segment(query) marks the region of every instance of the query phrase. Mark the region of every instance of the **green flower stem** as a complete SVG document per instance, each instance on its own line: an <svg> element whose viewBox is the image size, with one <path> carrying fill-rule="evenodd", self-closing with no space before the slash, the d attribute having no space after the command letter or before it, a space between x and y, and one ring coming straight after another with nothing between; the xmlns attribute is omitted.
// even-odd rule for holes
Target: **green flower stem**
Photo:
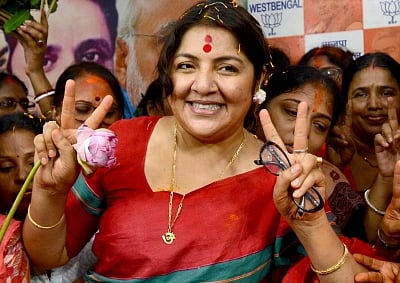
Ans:
<svg viewBox="0 0 400 283"><path fill-rule="evenodd" d="M16 198L0 230L0 244L3 239L9 225L25 193L35 174L39 168L41 164L40 161L37 161L29 173Z"/></svg>

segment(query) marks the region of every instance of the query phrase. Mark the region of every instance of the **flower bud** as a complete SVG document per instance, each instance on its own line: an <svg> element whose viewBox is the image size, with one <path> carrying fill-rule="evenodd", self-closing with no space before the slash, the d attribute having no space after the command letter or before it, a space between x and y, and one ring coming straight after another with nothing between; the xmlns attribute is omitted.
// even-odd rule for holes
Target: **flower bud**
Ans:
<svg viewBox="0 0 400 283"><path fill-rule="evenodd" d="M94 130L85 125L83 125L78 128L77 139L77 144L74 145L74 149L77 151L77 155L78 161L84 170L85 174L92 174L95 168L102 167L111 167L116 164L116 160L115 153L118 140L114 132L110 130L102 128Z"/></svg>

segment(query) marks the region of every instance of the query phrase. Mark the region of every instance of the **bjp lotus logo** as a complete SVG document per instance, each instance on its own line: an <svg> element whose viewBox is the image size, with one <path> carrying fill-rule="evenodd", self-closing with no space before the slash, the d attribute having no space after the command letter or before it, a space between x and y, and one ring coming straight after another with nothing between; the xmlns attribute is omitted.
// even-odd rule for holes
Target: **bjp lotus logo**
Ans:
<svg viewBox="0 0 400 283"><path fill-rule="evenodd" d="M278 12L280 13L261 14L261 16L262 22L264 27L270 29L270 31L267 36L276 35L276 32L274 32L274 28L275 28L281 25L282 19L282 12Z"/></svg>
<svg viewBox="0 0 400 283"><path fill-rule="evenodd" d="M396 24L397 22L394 18L395 16L400 14L400 0L393 0L389 1L384 1L380 2L380 6L383 13L383 15L391 17L391 20L387 23L390 24Z"/></svg>

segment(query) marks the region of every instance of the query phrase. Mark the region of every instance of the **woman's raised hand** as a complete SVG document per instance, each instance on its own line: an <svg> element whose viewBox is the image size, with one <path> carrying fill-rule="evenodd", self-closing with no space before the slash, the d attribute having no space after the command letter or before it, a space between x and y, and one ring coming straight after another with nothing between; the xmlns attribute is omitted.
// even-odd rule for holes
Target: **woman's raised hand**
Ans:
<svg viewBox="0 0 400 283"><path fill-rule="evenodd" d="M347 164L351 161L356 151L356 147L354 142L352 138L351 130L352 124L352 105L350 99L346 107L346 112L344 116L344 121L337 123L332 129L329 133L327 138L326 145L327 145L326 150L327 160L333 164L337 167L341 169L345 168Z"/></svg>
<svg viewBox="0 0 400 283"><path fill-rule="evenodd" d="M26 72L30 75L39 72L43 72L44 60L45 60L46 44L48 36L48 23L45 11L43 9L40 22L33 20L26 21L25 23L18 28L14 34L20 43L24 50L25 59L26 63Z"/></svg>
<svg viewBox="0 0 400 283"><path fill-rule="evenodd" d="M72 146L76 141L77 130L75 126L75 81L69 80L66 84L64 97L61 114L61 125L58 125L55 121L47 122L43 129L43 134L36 136L35 141L36 159L40 161L42 165L35 176L35 184L41 188L54 188L59 192L64 192L68 191L75 181L79 170L75 151ZM100 125L112 105L113 101L112 96L106 96L92 114L85 122L88 127L95 129Z"/></svg>
<svg viewBox="0 0 400 283"><path fill-rule="evenodd" d="M395 165L400 156L400 131L398 127L398 120L397 113L393 97L388 97L388 121L382 125L382 132L376 135L374 139L375 151L378 163L380 173L383 177L387 177L391 178L393 175Z"/></svg>
<svg viewBox="0 0 400 283"><path fill-rule="evenodd" d="M299 198L313 187L323 196L325 196L325 182L324 176L320 168L320 164L317 157L314 155L307 153L308 143L307 103L303 102L298 105L297 119L294 132L293 153L289 153L286 149L285 145L279 135L270 118L268 111L264 109L260 113L260 118L266 139L275 143L283 150L288 157L292 166L288 169L280 173L274 189L274 199L276 207L285 218L290 222L295 219L299 218L298 208L293 201L293 198ZM300 219L312 219L314 214L310 213L306 213Z"/></svg>

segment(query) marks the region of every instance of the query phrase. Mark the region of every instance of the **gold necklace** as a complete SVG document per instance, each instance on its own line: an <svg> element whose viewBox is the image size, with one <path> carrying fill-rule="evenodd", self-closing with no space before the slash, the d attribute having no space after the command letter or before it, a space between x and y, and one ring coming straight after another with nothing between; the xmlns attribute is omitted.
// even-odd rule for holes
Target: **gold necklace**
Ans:
<svg viewBox="0 0 400 283"><path fill-rule="evenodd" d="M221 172L218 179L220 179L224 176L225 172L229 169L235 160L236 160L242 149L245 144L246 138L245 139L245 135L243 132L243 136L241 142L238 147L237 149L226 166Z"/></svg>
<svg viewBox="0 0 400 283"><path fill-rule="evenodd" d="M172 230L173 227L181 212L185 196L184 194L178 206L177 211L173 220L172 219L172 212L173 204L174 190L176 187L176 166L177 144L177 123L175 123L174 128L174 139L173 160L172 167L171 188L169 201L168 214L168 225L167 232L161 236L164 242L164 243L169 245L173 243L176 238ZM219 175L220 180L227 170L228 170L239 155L241 151L244 146L246 140L243 132L243 137L241 142L239 146L226 166Z"/></svg>
<svg viewBox="0 0 400 283"><path fill-rule="evenodd" d="M178 206L178 208L173 221L172 220L172 212L173 202L174 190L176 186L176 166L177 144L177 123L175 123L174 128L174 145L173 154L172 173L170 189L170 195L168 213L168 225L167 232L163 235L162 236L164 243L169 245L172 244L175 239L175 235L172 230L173 226L181 212L185 195L184 194Z"/></svg>

